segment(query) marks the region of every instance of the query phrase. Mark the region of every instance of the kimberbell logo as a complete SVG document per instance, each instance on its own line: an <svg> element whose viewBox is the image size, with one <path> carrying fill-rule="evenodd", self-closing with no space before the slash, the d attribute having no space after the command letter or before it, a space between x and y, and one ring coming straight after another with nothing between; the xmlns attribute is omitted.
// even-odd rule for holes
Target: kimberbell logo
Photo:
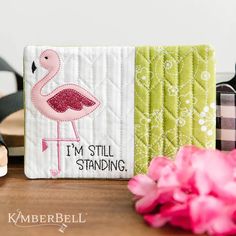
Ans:
<svg viewBox="0 0 236 236"><path fill-rule="evenodd" d="M66 229L69 226L66 224L82 224L86 223L86 219L87 213L85 213L71 214L73 215L60 213L48 214L38 214L40 215L34 214L23 214L23 212L19 209L17 209L17 211L12 213L8 213L8 223L13 224L17 227L24 228L34 227L47 226L53 226L58 227L58 231L62 233L64 233Z"/></svg>

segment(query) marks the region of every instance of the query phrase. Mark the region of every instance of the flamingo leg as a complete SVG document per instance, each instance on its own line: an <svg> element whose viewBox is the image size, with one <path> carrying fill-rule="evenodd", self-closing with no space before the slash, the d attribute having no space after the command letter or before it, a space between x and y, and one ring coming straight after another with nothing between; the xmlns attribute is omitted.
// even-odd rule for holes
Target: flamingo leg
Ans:
<svg viewBox="0 0 236 236"><path fill-rule="evenodd" d="M58 161L58 171L60 172L61 171L60 160L60 121L57 121L57 139L58 139L57 143L57 147Z"/></svg>
<svg viewBox="0 0 236 236"><path fill-rule="evenodd" d="M61 160L60 155L60 140L61 142L60 137L60 121L57 121L57 154L58 168L57 170L53 170L52 168L51 173L52 176L58 176L56 175L60 174L61 170L61 163L59 162L61 162L60 158Z"/></svg>
<svg viewBox="0 0 236 236"><path fill-rule="evenodd" d="M42 151L44 151L48 148L47 141L55 141L57 144L57 156L58 166L57 170L53 169L50 170L53 177L57 176L61 171L61 162L60 145L62 141L69 142L74 141L79 142L80 140L77 128L76 129L76 125L74 121L71 121L74 133L76 138L75 139L71 139L61 138L60 135L60 121L57 121L57 138L49 138L47 139L43 138L42 141Z"/></svg>
<svg viewBox="0 0 236 236"><path fill-rule="evenodd" d="M71 121L74 132L76 139L77 142L81 141L80 140L77 128L76 127L75 121Z"/></svg>

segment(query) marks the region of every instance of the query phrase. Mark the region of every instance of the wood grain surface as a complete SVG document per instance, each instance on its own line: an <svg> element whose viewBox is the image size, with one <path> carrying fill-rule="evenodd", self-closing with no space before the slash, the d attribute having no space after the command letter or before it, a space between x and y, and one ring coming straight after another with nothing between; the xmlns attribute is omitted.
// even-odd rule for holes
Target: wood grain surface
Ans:
<svg viewBox="0 0 236 236"><path fill-rule="evenodd" d="M166 235L192 235L191 233L167 226L160 229L155 229L151 228L145 224L141 216L135 213L133 205L132 196L127 189L127 181L103 180L29 180L24 176L23 169L23 158L17 158L17 161L10 160L8 175L0 179L0 235L10 236L45 235L67 235L90 236L113 236L122 235L149 236L153 235L157 236ZM16 213L18 208L24 215L30 214L39 215L53 214L58 213L74 215L82 213L82 219L87 221L84 223L66 223L66 227L63 233L59 231L60 226L56 225L27 227L23 227L31 224L19 224L9 223L9 214Z"/></svg>

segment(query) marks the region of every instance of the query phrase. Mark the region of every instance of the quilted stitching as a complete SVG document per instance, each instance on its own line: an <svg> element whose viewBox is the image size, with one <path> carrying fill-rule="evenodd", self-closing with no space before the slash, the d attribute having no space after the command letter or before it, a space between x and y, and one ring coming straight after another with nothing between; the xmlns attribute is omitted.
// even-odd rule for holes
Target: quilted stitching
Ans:
<svg viewBox="0 0 236 236"><path fill-rule="evenodd" d="M159 47L137 47L136 52L135 101L135 173L142 173L147 171L147 167L149 163L154 156L163 155L173 157L180 146L187 144L193 144L202 147L215 147L215 70L214 53L213 49L208 46L203 45L201 46Z"/></svg>
<svg viewBox="0 0 236 236"><path fill-rule="evenodd" d="M48 48L56 50L60 56L62 63L62 68L60 72L42 91L46 94L63 84L70 83L77 84L86 89L96 96L101 102L99 109L84 118L77 121L79 135L81 140L80 145L88 146L92 144L112 146L112 150L114 157L111 159L125 160L127 171L119 172L99 171L101 172L88 171L79 169L75 162L78 158L69 158L65 156L66 145L71 143L63 143L62 152L62 174L58 177L87 178L128 178L133 175L134 157L134 129L133 125L134 113L134 61L135 51L134 47L47 47L27 47L25 53L24 59L25 75L26 127L25 168L27 175L31 178L50 178L49 172L50 166L56 166L56 145L50 143L47 151L42 154L40 143L41 137L51 137L55 136L55 123L39 114L32 105L30 99L30 92L33 85L46 74L40 67L33 76L30 69L33 60L36 60L42 51ZM62 123L61 137L73 137L73 131L69 123ZM84 159L89 158L85 154ZM34 157L31 153L35 153Z"/></svg>
<svg viewBox="0 0 236 236"><path fill-rule="evenodd" d="M113 145L117 157L127 160L127 172L122 175L111 173L99 173L81 172L71 160L64 158L62 165L64 174L60 177L90 177L109 178L130 177L133 173L133 155L135 147L135 173L141 173L146 172L149 163L154 156L163 155L173 157L180 146L187 144L194 144L201 147L214 147L215 143L215 86L214 51L208 46L174 46L170 47L136 47L136 56L134 60L134 47L84 47L52 48L59 52L62 58L63 68L56 80L52 81L45 87L44 92L48 93L60 85L73 82L78 84L92 93L103 103L100 109L77 123L81 141L85 146L94 143L105 143ZM38 57L40 53L48 47L30 47L26 50L24 63L25 67L26 116L26 172L33 178L48 177L48 165L55 165L55 146L51 145L48 152L43 157L37 141L43 136L50 137L55 131L55 123L41 116L30 103L30 90L36 81L44 75L45 71L38 71L36 77L32 75L29 69L33 60ZM62 136L72 136L71 126L66 124L62 129ZM133 117L135 128L135 145L134 142ZM135 96L135 108L134 105L133 96ZM35 152L34 158L30 155ZM135 76L135 89L133 84ZM134 62L136 68L134 73Z"/></svg>

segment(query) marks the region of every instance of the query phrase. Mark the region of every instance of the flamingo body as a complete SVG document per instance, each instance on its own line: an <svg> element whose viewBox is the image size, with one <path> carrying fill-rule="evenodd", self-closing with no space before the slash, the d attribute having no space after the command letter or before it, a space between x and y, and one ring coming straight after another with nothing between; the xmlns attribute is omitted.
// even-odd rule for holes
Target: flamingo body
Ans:
<svg viewBox="0 0 236 236"><path fill-rule="evenodd" d="M81 118L89 114L99 106L100 102L93 96L89 92L77 85L73 84L66 84L68 85L63 85L57 88L47 95L40 94L36 92L32 91L31 98L32 96L32 101L36 108L45 116L50 119L58 121L67 121L76 120Z"/></svg>
<svg viewBox="0 0 236 236"><path fill-rule="evenodd" d="M43 94L42 91L43 87L52 79L56 76L60 69L60 59L57 53L53 50L48 49L41 53L40 58L40 65L49 72L39 81L33 86L31 93L31 99L34 105L38 110L42 114L48 118L53 120L60 121L70 121L77 120L89 114L93 111L99 106L100 102L92 95L87 91L79 86L75 84L66 84L58 87L54 90L48 94Z"/></svg>
<svg viewBox="0 0 236 236"><path fill-rule="evenodd" d="M75 120L77 120L87 115L95 110L99 106L100 102L92 95L86 90L77 85L73 84L66 84L58 87L54 90L48 94L43 94L42 91L43 87L52 79L56 76L60 69L60 59L57 53L53 50L48 49L41 53L40 58L40 65L49 72L44 77L33 86L31 93L31 98L32 102L38 111L45 116L50 119L57 121L57 129L56 138L42 138L42 151L45 151L48 147L47 142L57 142L57 151L58 165L57 169L50 169L52 177L59 175L61 171L60 156L60 142L69 142L74 141L79 142L80 140L78 132L76 128ZM75 135L75 139L67 138L60 138L60 121L70 121ZM36 67L33 61L32 67L32 71L34 74Z"/></svg>

